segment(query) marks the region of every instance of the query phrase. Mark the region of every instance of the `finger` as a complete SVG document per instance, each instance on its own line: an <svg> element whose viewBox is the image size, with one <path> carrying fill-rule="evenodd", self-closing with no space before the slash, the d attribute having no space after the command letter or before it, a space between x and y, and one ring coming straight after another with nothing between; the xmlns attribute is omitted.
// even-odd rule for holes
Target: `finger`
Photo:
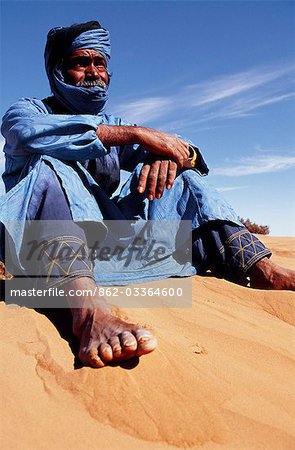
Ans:
<svg viewBox="0 0 295 450"><path fill-rule="evenodd" d="M146 163L147 164L144 164L141 170L139 179L138 183L138 187L137 189L139 193L143 193L144 192L146 188L147 179L151 168L150 164Z"/></svg>
<svg viewBox="0 0 295 450"><path fill-rule="evenodd" d="M190 153L189 148L189 144L183 141L181 141L181 143L180 152L183 158L182 158L181 162L182 166L189 157Z"/></svg>
<svg viewBox="0 0 295 450"><path fill-rule="evenodd" d="M186 142L180 139L177 139L176 143L174 143L174 145L178 154L178 155L182 155L180 157L184 159L185 160L189 157L190 153L189 148L189 144Z"/></svg>
<svg viewBox="0 0 295 450"><path fill-rule="evenodd" d="M157 183L159 170L161 162L162 161L155 161L152 165L148 176L147 185L147 197L149 200L153 200L155 196L155 194Z"/></svg>
<svg viewBox="0 0 295 450"><path fill-rule="evenodd" d="M181 141L173 139L171 142L171 140L166 143L164 141L162 147L156 147L158 148L146 146L145 149L151 153L155 155L161 155L167 157L165 158L170 158L176 162L178 167L182 168L189 154L185 145Z"/></svg>
<svg viewBox="0 0 295 450"><path fill-rule="evenodd" d="M184 162L189 156L188 144L184 141L175 136L167 135L168 137L162 142L162 146L157 148L157 150L153 149L152 148L151 152L163 155L176 161L179 167L183 167Z"/></svg>
<svg viewBox="0 0 295 450"><path fill-rule="evenodd" d="M190 155L190 150L189 148L190 146L187 142L183 141L184 148L186 160Z"/></svg>
<svg viewBox="0 0 295 450"><path fill-rule="evenodd" d="M161 198L163 193L164 189L167 179L167 174L168 170L169 162L168 160L161 161L161 162L159 170L158 175L156 190L156 198L159 199Z"/></svg>
<svg viewBox="0 0 295 450"><path fill-rule="evenodd" d="M182 147L183 151L184 161L186 161L190 156L190 147L189 149L190 145L186 142L184 141L180 141L182 142Z"/></svg>
<svg viewBox="0 0 295 450"><path fill-rule="evenodd" d="M169 165L167 177L166 186L168 190L171 189L174 183L177 173L177 164L173 161L169 161Z"/></svg>
<svg viewBox="0 0 295 450"><path fill-rule="evenodd" d="M184 164L187 159L187 157L184 149L183 148L179 150L178 150L177 154L173 154L175 155L170 159L172 159L176 162L177 166L179 169L183 168Z"/></svg>

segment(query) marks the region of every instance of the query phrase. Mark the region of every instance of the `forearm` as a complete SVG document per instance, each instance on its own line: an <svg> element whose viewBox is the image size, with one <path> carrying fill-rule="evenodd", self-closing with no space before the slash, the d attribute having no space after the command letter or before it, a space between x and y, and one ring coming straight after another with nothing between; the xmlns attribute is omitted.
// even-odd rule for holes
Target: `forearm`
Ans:
<svg viewBox="0 0 295 450"><path fill-rule="evenodd" d="M97 136L101 141L105 147L115 146L122 146L132 144L144 144L144 138L148 132L150 132L153 130L138 126L127 126L105 125L99 125L96 132Z"/></svg>
<svg viewBox="0 0 295 450"><path fill-rule="evenodd" d="M177 137L157 130L139 126L121 126L99 125L97 129L96 134L99 139L105 147L109 147L113 145L119 146L139 144L146 150L152 153L169 157L175 161L176 161L179 167L183 167L184 161L186 161L189 156L188 143Z"/></svg>

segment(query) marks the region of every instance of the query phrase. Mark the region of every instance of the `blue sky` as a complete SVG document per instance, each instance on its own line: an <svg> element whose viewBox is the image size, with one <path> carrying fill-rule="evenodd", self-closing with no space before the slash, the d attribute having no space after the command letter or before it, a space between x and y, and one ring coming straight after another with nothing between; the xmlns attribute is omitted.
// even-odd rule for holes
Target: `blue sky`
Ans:
<svg viewBox="0 0 295 450"><path fill-rule="evenodd" d="M179 134L192 140L201 148L211 170L208 181L219 189L242 217L249 217L256 222L269 225L273 235L295 235L295 207L294 203L295 183L295 135L294 130L295 108L295 3L280 1L180 1L100 1L53 1L1 1L1 117L12 102L21 97L45 97L50 93L43 65L43 52L47 31L52 27L95 19L111 31L112 49L110 100L107 112L122 116L125 120Z"/></svg>

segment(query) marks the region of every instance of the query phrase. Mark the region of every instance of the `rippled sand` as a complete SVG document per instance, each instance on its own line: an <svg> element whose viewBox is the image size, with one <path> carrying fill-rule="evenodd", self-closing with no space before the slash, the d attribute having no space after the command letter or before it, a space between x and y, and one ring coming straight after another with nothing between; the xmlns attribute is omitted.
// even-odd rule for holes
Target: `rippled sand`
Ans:
<svg viewBox="0 0 295 450"><path fill-rule="evenodd" d="M252 290L213 278L193 277L193 307L189 309L126 309L120 312L131 320L152 326L158 336L159 348L153 353L141 358L138 365L123 367L109 367L98 370L87 368L74 369L74 357L67 340L61 338L55 326L46 316L25 308L0 306L1 333L1 447L10 450L22 449L165 449L180 448L256 450L278 450L295 448L294 397L295 390L294 351L295 294L287 291L277 292ZM274 261L295 270L295 239L263 237L274 252ZM66 327L62 336L68 336Z"/></svg>

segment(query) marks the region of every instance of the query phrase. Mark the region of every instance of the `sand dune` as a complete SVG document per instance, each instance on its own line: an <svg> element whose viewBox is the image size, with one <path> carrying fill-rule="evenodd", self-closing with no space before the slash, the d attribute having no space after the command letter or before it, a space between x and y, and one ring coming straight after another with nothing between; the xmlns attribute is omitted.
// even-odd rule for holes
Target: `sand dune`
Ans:
<svg viewBox="0 0 295 450"><path fill-rule="evenodd" d="M9 449L168 449L179 448L257 450L295 449L295 412L294 397L295 391L294 350L295 294L290 292L270 292L253 290L212 278L193 277L193 307L184 309L126 309L121 312L132 321L148 324L155 329L159 342L158 350L140 359L139 364L125 367L109 367L98 370L87 368L73 369L74 357L67 341L61 337L52 322L44 315L25 308L1 306L1 368L2 448ZM295 239L267 237L263 239L274 251L274 260L295 270Z"/></svg>

